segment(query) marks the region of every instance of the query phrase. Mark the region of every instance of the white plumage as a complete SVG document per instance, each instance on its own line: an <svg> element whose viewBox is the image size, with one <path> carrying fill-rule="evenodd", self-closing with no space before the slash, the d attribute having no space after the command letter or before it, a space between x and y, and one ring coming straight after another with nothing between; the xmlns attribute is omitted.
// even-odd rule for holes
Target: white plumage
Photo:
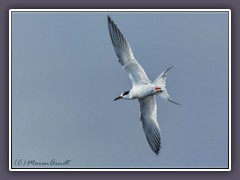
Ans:
<svg viewBox="0 0 240 180"><path fill-rule="evenodd" d="M160 95L164 99L166 99L173 103L178 104L172 101L169 96L167 92L166 85L166 77L167 71L173 67L173 66L169 68L159 75L153 83L150 81L141 65L135 59L129 44L114 22L113 22L108 15L108 27L112 43L115 51L118 58L119 63L120 63L127 73L133 85L131 90L123 93L118 97L115 100L122 98L125 99L138 99L140 104L140 118L143 128L145 134L148 142L152 150L158 155L161 147L161 143L160 130L157 120L157 107L154 95L156 94Z"/></svg>

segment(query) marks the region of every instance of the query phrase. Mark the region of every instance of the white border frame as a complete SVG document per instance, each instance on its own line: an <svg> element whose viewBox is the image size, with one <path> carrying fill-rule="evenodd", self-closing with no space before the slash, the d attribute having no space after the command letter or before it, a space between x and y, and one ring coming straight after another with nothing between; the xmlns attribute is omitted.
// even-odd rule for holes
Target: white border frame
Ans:
<svg viewBox="0 0 240 180"><path fill-rule="evenodd" d="M231 171L231 10L229 9L10 9L9 12L9 171ZM228 150L229 154L228 161L228 168L225 169L221 168L212 169L208 168L203 168L199 169L195 168L189 169L180 169L182 168L176 169L177 168L169 169L160 169L162 168L157 169L145 168L147 169L139 168L131 168L127 169L123 168L122 169L114 168L109 169L107 168L92 169L70 168L12 168L12 127L11 123L12 119L12 90L12 76L11 78L12 73L11 68L12 70L12 55L11 57L12 52L11 45L12 39L11 34L12 36L12 20L11 22L12 16L12 12L23 12L21 11L32 12L38 11L45 12L90 12L88 11L95 12L169 12L167 11L176 12L190 11L201 12L218 12L216 11L228 12L229 31L229 35L228 60L229 64L228 65L228 90L229 94L228 105L228 122L229 130L228 134L229 140L228 138L229 143L228 145L229 149Z"/></svg>

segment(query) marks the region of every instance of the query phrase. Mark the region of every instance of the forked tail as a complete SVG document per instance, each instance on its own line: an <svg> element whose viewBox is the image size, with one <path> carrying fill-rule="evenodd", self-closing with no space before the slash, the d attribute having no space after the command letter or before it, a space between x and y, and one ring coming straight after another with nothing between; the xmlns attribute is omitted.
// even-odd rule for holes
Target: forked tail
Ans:
<svg viewBox="0 0 240 180"><path fill-rule="evenodd" d="M175 66L173 66L169 68L164 71L157 77L153 83L155 85L161 88L161 93L158 94L160 97L166 100L168 100L168 101L178 105L182 105L178 103L173 101L170 97L167 91L166 86L166 82L167 76L166 78L167 73L170 69L174 67Z"/></svg>

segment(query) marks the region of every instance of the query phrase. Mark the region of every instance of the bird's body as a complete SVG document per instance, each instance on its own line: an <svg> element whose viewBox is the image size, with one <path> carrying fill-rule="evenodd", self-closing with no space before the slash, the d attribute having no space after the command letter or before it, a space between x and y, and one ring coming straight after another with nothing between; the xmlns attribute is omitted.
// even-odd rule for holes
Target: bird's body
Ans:
<svg viewBox="0 0 240 180"><path fill-rule="evenodd" d="M157 93L157 86L154 85L150 83L142 85L137 85L133 86L131 90L130 89L128 96L124 99L136 99L143 98L147 96L152 95L156 93Z"/></svg>
<svg viewBox="0 0 240 180"><path fill-rule="evenodd" d="M140 109L140 119L148 142L152 150L158 155L161 147L160 129L157 120L157 107L154 95L158 95L164 99L165 99L176 104L179 104L172 101L167 92L166 85L166 75L168 70L172 68L172 66L163 72L157 77L155 81L151 82L147 76L144 70L140 64L136 60L132 52L129 44L114 22L113 22L108 15L108 26L110 35L115 52L118 58L119 63L120 63L127 73L131 81L133 86L132 86L131 90L123 92L120 96L114 100L123 99L129 99L127 100L135 99L139 99Z"/></svg>

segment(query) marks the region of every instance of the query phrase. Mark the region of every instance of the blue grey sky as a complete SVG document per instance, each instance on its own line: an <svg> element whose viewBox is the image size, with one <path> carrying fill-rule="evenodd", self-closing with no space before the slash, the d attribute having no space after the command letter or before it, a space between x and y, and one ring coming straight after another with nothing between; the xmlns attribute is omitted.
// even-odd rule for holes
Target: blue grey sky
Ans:
<svg viewBox="0 0 240 180"><path fill-rule="evenodd" d="M12 162L17 159L34 160L41 162L47 162L53 159L60 162L67 160L71 160L69 168L95 168L99 167L130 168L144 167L169 168L227 168L228 164L228 12L140 12L136 13L118 12L87 13L79 12L13 12L12 17ZM158 108L158 120L161 131L162 147L159 156L155 155L150 148L145 137L139 118L139 105L137 100L128 101L124 100L113 101L121 92L131 89L131 83L126 74L118 62L108 34L107 15L109 15L118 26L130 44L135 57L144 68L149 78L153 80L163 71L172 65L176 65L168 74L167 84L168 92L173 99L184 106L178 106L156 97Z"/></svg>

